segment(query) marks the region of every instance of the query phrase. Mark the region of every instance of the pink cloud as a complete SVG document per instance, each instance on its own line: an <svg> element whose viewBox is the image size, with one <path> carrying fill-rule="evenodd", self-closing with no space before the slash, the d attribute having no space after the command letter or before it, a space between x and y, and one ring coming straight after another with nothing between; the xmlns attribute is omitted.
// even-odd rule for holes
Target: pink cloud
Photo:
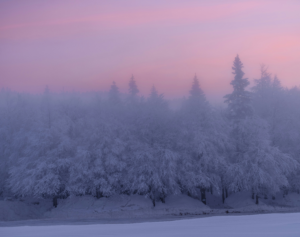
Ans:
<svg viewBox="0 0 300 237"><path fill-rule="evenodd" d="M203 22L217 20L228 17L259 7L264 4L255 1L253 2L246 2L231 4L223 4L212 6L204 6L198 5L193 7L167 8L147 10L144 9L136 10L123 11L93 15L86 14L85 16L74 17L75 13L66 11L66 15L59 14L58 16L52 15L53 10L46 11L44 16L39 13L37 17L30 17L27 15L15 16L14 20L8 20L2 22L9 22L0 24L0 38L31 38L29 34L34 35L33 38L57 36L61 34L66 34L81 31L86 31L86 27L92 31L96 30L107 29L120 29L151 25L170 24L180 24ZM10 21L18 22L13 24L9 24ZM34 12L30 12L30 14L37 14ZM32 18L32 20L27 20Z"/></svg>

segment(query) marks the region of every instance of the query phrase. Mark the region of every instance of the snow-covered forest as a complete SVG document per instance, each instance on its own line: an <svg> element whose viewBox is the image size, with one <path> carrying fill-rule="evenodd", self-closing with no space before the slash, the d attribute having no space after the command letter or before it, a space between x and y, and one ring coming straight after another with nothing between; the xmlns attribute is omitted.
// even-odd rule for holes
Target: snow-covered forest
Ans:
<svg viewBox="0 0 300 237"><path fill-rule="evenodd" d="M57 205L57 198L66 198L70 195L91 195L97 198L106 197L116 194L140 194L152 200L153 206L158 199L163 202L167 196L181 193L197 198L206 203L206 192L216 193L224 200L232 193L248 190L252 192L252 197L258 203L260 198L267 196L271 199L277 192L300 191L300 88L284 88L277 77L273 77L266 67L261 66L261 76L251 87L243 72L243 65L237 55L233 63L232 93L224 96L226 108L217 108L210 106L196 76L192 81L189 94L179 110L170 109L168 102L153 86L147 98L139 96L138 82L132 78L129 82L129 93L125 95L119 92L117 83L113 82L107 97L95 92L85 93L68 92L54 93L47 86L43 94L37 95L13 92L2 88L0 94L0 192L2 196L17 196L40 197L53 199L53 205Z"/></svg>

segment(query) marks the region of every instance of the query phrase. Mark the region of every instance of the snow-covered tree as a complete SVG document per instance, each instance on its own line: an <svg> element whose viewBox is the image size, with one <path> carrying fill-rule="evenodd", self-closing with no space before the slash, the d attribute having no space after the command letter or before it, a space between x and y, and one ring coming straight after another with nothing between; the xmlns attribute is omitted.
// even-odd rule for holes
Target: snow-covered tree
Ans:
<svg viewBox="0 0 300 237"><path fill-rule="evenodd" d="M65 189L68 179L68 169L70 161L70 156L72 156L74 149L69 139L64 138L59 130L60 128L53 126L50 128L37 127L26 134L27 138L22 140L26 143L19 149L17 162L10 170L9 185L12 191L17 194L23 196L40 196L45 195L53 197L58 195L65 194Z"/></svg>
<svg viewBox="0 0 300 237"><path fill-rule="evenodd" d="M135 80L133 76L133 74L130 80L128 86L129 84L129 96L128 98L129 102L135 104L137 102L138 98L139 89L138 88Z"/></svg>
<svg viewBox="0 0 300 237"><path fill-rule="evenodd" d="M129 82L129 95L133 97L138 96L136 95L140 92L139 91L134 78L133 75L132 76Z"/></svg>
<svg viewBox="0 0 300 237"><path fill-rule="evenodd" d="M129 169L129 175L131 183L131 189L133 193L137 193L149 197L152 201L154 207L156 202L159 198L162 202L165 202L165 197L171 194L177 194L180 190L177 181L177 173L176 175L177 168L176 163L177 165L178 154L170 149L162 147L158 144L148 145L150 144L142 144L137 142L131 146L132 152L131 169Z"/></svg>
<svg viewBox="0 0 300 237"><path fill-rule="evenodd" d="M43 94L33 95L0 90L0 195L35 196L53 199L53 205L57 206L57 198L73 195L91 195L98 198L110 196L114 194L139 194L149 197L154 205L159 199L164 203L166 196L182 193L199 198L206 204L206 192L210 190L223 195L223 203L228 193L246 190L251 191L258 198L263 195L272 195L283 189L299 191L300 170L299 166L300 158L300 88L284 89L277 77L273 78L265 66L261 66L261 77L257 79L251 93L245 90L249 83L242 70L243 66L238 56L234 60L233 69L234 79L231 83L234 91L224 98L229 107L225 110L211 106L208 102L195 75L189 95L179 110L171 110L166 99L153 87L149 96L145 98L138 98L139 91L133 76L129 83L129 94L124 102L115 81L111 86L108 97L100 98L101 92L80 93L72 92L52 93L47 86Z"/></svg>
<svg viewBox="0 0 300 237"><path fill-rule="evenodd" d="M121 192L121 187L126 177L124 174L126 166L126 143L116 136L115 129L105 125L101 127L94 127L94 129L89 132L85 138L85 143L78 146L74 163L71 167L70 172L70 177L69 186L71 192L78 195L91 194L99 198L103 196L107 197L117 193L117 194Z"/></svg>
<svg viewBox="0 0 300 237"><path fill-rule="evenodd" d="M130 151L130 168L128 174L129 174L131 186L130 187L131 192L147 196L152 200L154 207L156 200L160 199L164 202L166 195L175 194L179 192L179 188L177 180L177 161L179 156L175 149L176 135L176 130L172 118L172 113L168 107L167 102L163 99L163 95L159 95L154 87L153 87L150 95L147 101L143 102L136 113L134 118L135 123L131 127Z"/></svg>
<svg viewBox="0 0 300 237"><path fill-rule="evenodd" d="M253 88L253 106L257 114L268 122L269 126L268 125L272 145L278 147L283 152L290 155L299 162L299 145L300 139L299 135L300 127L299 118L300 120L299 105L299 91L296 87L289 90L282 87L280 82L276 75L273 79L270 74L266 69L266 67L261 67L261 78L256 80ZM293 190L299 190L300 188L298 184L299 177L299 171L289 176L290 185Z"/></svg>
<svg viewBox="0 0 300 237"><path fill-rule="evenodd" d="M246 91L245 89L249 84L248 78L244 78L244 72L242 71L243 65L239 57L239 55L237 55L233 63L233 68L232 66L234 76L234 80L232 80L230 84L233 86L233 91L232 93L225 96L225 101L228 105L228 109L229 117L236 120L245 118L250 115L252 114L251 100L251 96L250 92Z"/></svg>
<svg viewBox="0 0 300 237"><path fill-rule="evenodd" d="M252 113L250 96L249 92L245 92L245 88L249 83L247 79L243 79L242 64L237 56L234 62L234 69L235 78L231 83L235 89L232 94L225 96L225 102L227 102L230 115L231 132L230 135L233 146L232 153L229 157L229 167L227 170L227 183L230 183L229 187L232 191L251 190L256 194L256 204L260 195L268 193L273 194L280 190L281 187L288 187L289 183L287 178L290 173L294 171L295 166L297 166L297 162L290 156L281 152L278 148L272 146L271 140L267 123L256 116L250 116ZM261 79L256 80L256 86L254 87L256 99L260 99L265 104L268 91L271 84L270 76L265 67L261 67Z"/></svg>
<svg viewBox="0 0 300 237"><path fill-rule="evenodd" d="M119 104L121 102L119 90L115 82L114 81L112 85L111 85L108 98L109 100L112 104L112 105L117 104Z"/></svg>
<svg viewBox="0 0 300 237"><path fill-rule="evenodd" d="M232 130L233 133L235 129L239 129L239 136L233 135L234 139L234 143L236 147L230 157L230 164L227 170L227 178L230 184L229 187L233 192L244 190L249 190L256 194L257 204L259 195L274 194L280 190L280 188L289 186L287 176L293 172L298 165L294 159L288 155L283 153L277 148L272 146L270 140L267 123L264 120L254 117L243 119L240 123L235 124L236 128Z"/></svg>
<svg viewBox="0 0 300 237"><path fill-rule="evenodd" d="M180 138L182 142L179 149L182 157L179 162L179 180L182 187L185 190L190 194L196 196L198 191L201 191L201 200L206 204L205 189L213 187L219 191L220 185L220 177L218 173L224 163L224 158L222 154L224 149L224 143L226 135L221 131L224 131L216 118L216 114L212 109L206 99L204 94L199 85L199 81L195 75L189 97L179 114L179 123L178 125L181 129L181 134Z"/></svg>

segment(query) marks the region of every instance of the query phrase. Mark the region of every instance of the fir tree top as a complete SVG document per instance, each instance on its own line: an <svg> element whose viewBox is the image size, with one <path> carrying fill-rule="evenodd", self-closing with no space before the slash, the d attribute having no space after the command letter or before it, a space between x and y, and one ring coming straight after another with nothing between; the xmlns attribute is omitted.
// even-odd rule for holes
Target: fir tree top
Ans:
<svg viewBox="0 0 300 237"><path fill-rule="evenodd" d="M120 101L120 95L119 90L115 82L113 82L113 84L111 86L109 93L109 100L113 103L119 103Z"/></svg>
<svg viewBox="0 0 300 237"><path fill-rule="evenodd" d="M234 89L232 93L225 96L225 103L229 104L228 105L228 109L230 119L243 119L251 115L252 113L251 100L251 96L250 92L246 91L245 89L249 84L248 78L243 78L244 74L243 70L242 72L243 64L238 56L240 55L237 55L233 63L233 68L232 66L234 76L234 80L232 80L230 84L232 85Z"/></svg>
<svg viewBox="0 0 300 237"><path fill-rule="evenodd" d="M199 102L199 101L201 102L205 102L206 100L205 95L201 88L200 87L199 81L196 75L195 76L193 80L192 89L191 87L189 99L191 100L195 100Z"/></svg>
<svg viewBox="0 0 300 237"><path fill-rule="evenodd" d="M132 76L129 83L129 92L130 96L135 97L139 92L138 88L134 79L133 74Z"/></svg>

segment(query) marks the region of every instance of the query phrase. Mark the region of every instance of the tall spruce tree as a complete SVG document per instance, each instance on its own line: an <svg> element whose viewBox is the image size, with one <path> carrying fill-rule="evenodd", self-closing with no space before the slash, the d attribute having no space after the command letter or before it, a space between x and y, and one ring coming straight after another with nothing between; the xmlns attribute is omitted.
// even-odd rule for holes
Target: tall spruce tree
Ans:
<svg viewBox="0 0 300 237"><path fill-rule="evenodd" d="M139 92L139 91L134 78L133 75L132 76L129 83L129 93L130 97L135 98Z"/></svg>
<svg viewBox="0 0 300 237"><path fill-rule="evenodd" d="M187 113L193 121L191 124L193 126L197 126L193 123L199 124L197 125L206 123L211 110L210 106L202 89L201 89L199 81L196 75L195 75L192 86L190 91L190 94L186 103L184 106L185 113Z"/></svg>
<svg viewBox="0 0 300 237"><path fill-rule="evenodd" d="M228 107L229 117L232 119L237 120L245 118L252 114L251 100L251 96L250 92L246 91L245 89L249 84L248 78L243 78L244 76L244 72L242 71L243 65L239 57L239 55L237 55L234 60L232 70L233 68L233 74L235 75L234 80L231 81L231 85L232 85L234 89L232 93L225 96L225 103L229 104L228 105Z"/></svg>
<svg viewBox="0 0 300 237"><path fill-rule="evenodd" d="M110 89L108 98L109 100L112 104L116 104L120 103L121 99L120 101L120 95L119 90L115 82L112 83L114 84L112 84Z"/></svg>
<svg viewBox="0 0 300 237"><path fill-rule="evenodd" d="M199 81L196 75L195 76L193 80L192 89L191 87L189 99L192 100L196 100L200 102L202 102L206 101L205 95L201 88L200 87Z"/></svg>
<svg viewBox="0 0 300 237"><path fill-rule="evenodd" d="M181 157L185 157L179 160L178 171L178 178L182 190L192 196L199 196L202 202L206 205L206 189L213 187L217 190L220 179L217 174L223 158L219 152L220 150L217 144L221 144L223 141L217 141L222 135L222 131L217 129L216 118L213 111L205 97L205 95L200 87L197 77L195 75L190 92L190 96L179 112L179 119L178 119L180 130L180 138L181 142L178 144Z"/></svg>
<svg viewBox="0 0 300 237"><path fill-rule="evenodd" d="M282 188L286 188L289 184L287 178L288 175L293 172L295 168L298 164L293 158L288 155L283 153L277 148L272 146L267 123L256 115L252 116L251 96L250 92L245 91L245 87L249 85L248 79L243 78L244 74L242 70L243 65L238 56L234 59L233 72L235 78L231 83L234 89L233 93L225 96L225 102L228 103L229 116L231 120L231 131L230 136L232 143L232 153L228 158L230 164L225 175L229 184L229 189L234 192L244 190L248 190L253 192L253 199L256 195L256 204L259 203L258 199L269 194L273 195ZM262 79L257 87L265 93L270 76L265 68L262 68Z"/></svg>
<svg viewBox="0 0 300 237"><path fill-rule="evenodd" d="M163 94L159 94L156 89L154 85L151 90L151 92L149 98L147 100L148 104L152 106L154 110L166 110L167 106L168 108L167 102L164 98Z"/></svg>

